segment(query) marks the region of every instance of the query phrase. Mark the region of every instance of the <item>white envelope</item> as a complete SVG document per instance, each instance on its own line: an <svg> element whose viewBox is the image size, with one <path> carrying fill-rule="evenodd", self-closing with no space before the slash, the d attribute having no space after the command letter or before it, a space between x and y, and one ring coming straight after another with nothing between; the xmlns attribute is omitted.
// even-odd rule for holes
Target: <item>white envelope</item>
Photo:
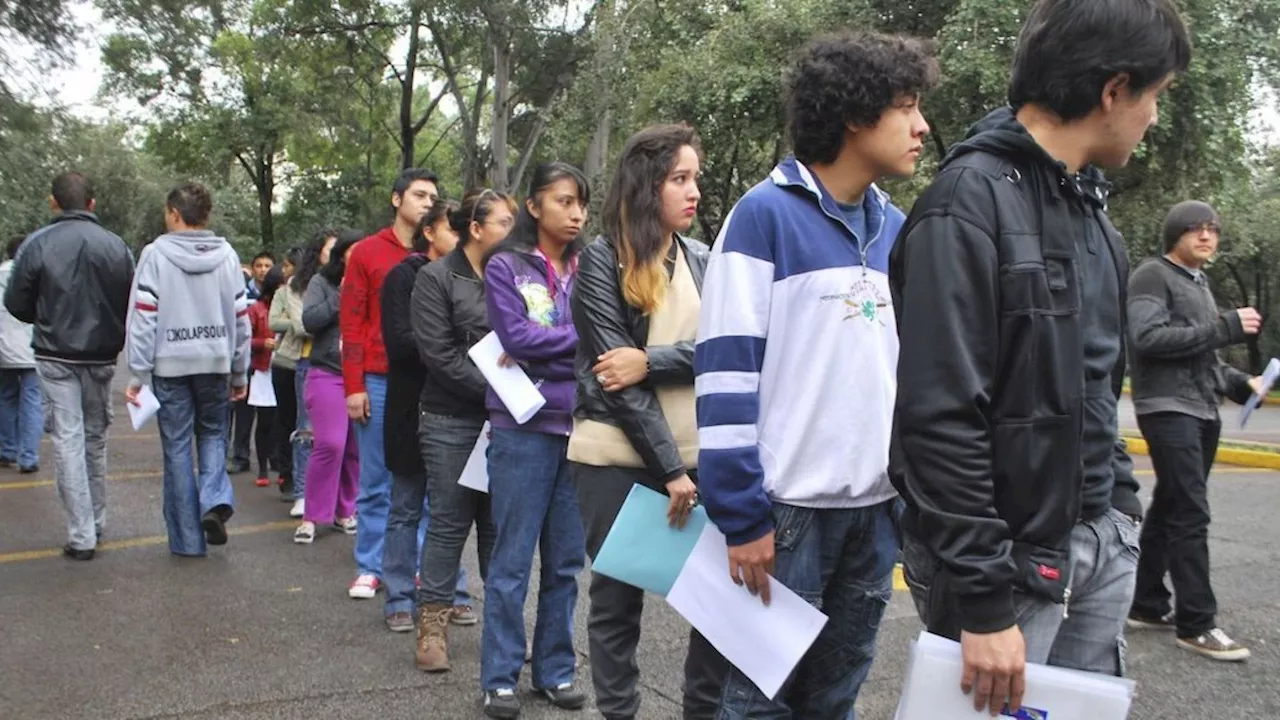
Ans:
<svg viewBox="0 0 1280 720"><path fill-rule="evenodd" d="M486 421L458 481L460 485L488 494L487 449L490 438L490 424Z"/></svg>
<svg viewBox="0 0 1280 720"><path fill-rule="evenodd" d="M249 385L248 404L253 407L273 408L277 406L277 402L271 377L270 370L266 371L253 371Z"/></svg>
<svg viewBox="0 0 1280 720"><path fill-rule="evenodd" d="M499 366L498 361L504 350L496 333L492 332L469 350L468 354L507 408L518 424L523 424L532 418L545 404L546 400L518 364L505 367Z"/></svg>
<svg viewBox="0 0 1280 720"><path fill-rule="evenodd" d="M134 431L140 430L156 413L160 407L160 403L149 386L142 386L137 398L138 405L126 403Z"/></svg>

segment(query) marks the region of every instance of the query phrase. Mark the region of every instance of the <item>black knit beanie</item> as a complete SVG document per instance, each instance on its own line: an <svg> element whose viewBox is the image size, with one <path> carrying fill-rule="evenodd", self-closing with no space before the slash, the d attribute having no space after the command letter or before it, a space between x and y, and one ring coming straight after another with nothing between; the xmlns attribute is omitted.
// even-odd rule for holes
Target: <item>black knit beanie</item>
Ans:
<svg viewBox="0 0 1280 720"><path fill-rule="evenodd" d="M1220 224L1220 218L1214 209L1206 203L1198 201L1190 200L1179 203L1171 208L1166 218L1164 226L1164 249L1166 253L1171 251L1178 243L1182 235L1192 228L1196 228L1209 223Z"/></svg>

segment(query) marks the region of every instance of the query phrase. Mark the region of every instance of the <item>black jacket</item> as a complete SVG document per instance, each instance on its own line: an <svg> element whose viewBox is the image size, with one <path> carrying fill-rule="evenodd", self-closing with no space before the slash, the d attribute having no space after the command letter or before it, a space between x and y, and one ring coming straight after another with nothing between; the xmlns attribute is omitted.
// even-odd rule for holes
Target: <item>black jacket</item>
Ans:
<svg viewBox="0 0 1280 720"><path fill-rule="evenodd" d="M31 235L23 245L16 260L4 299L5 306L15 318L34 325L33 346L37 358L84 363L114 363L125 344L125 320L134 272L134 259L130 250L118 236L102 228L95 214L89 212L67 211L55 218L51 224Z"/></svg>
<svg viewBox="0 0 1280 720"><path fill-rule="evenodd" d="M483 279L476 275L461 246L443 258L420 269L417 274L411 300L411 327L419 357L426 370L420 401L421 410L432 414L457 417L488 418L485 402L487 380L467 355L467 351L490 332Z"/></svg>
<svg viewBox="0 0 1280 720"><path fill-rule="evenodd" d="M384 452L388 471L401 476L418 475L425 472L418 439L419 417L419 400L427 371L419 357L411 323L411 301L418 271L429 261L423 254L412 254L389 271L385 277L381 291L382 333L388 360L387 389L384 416Z"/></svg>
<svg viewBox="0 0 1280 720"><path fill-rule="evenodd" d="M647 346L649 318L627 302L622 295L620 277L621 269L613 243L601 236L580 253L571 307L579 342L575 360L576 391L575 416L611 424L622 430L644 462L652 481L651 486L658 489L687 472L653 389L655 385L693 384L694 380L693 364L694 343L684 343L668 346ZM644 382L615 393L605 393L591 371L601 354L618 347L634 347L646 350L649 360L649 375ZM696 241L677 236L700 294L709 256L708 247Z"/></svg>
<svg viewBox="0 0 1280 720"><path fill-rule="evenodd" d="M1133 401L1138 415L1160 412L1176 412L1211 421L1218 420L1222 396L1241 404L1246 403L1253 391L1248 384L1250 376L1222 362L1216 350L1246 340L1237 309L1220 313L1206 280L1198 282L1188 270L1178 267L1165 257L1147 260L1136 269L1129 281L1128 320L1133 355L1131 376Z"/></svg>
<svg viewBox="0 0 1280 720"><path fill-rule="evenodd" d="M311 366L341 375L342 365L340 348L341 342L341 331L339 318L340 306L340 288L335 287L323 274L318 273L308 282L303 301L302 323L307 333L311 335L312 344L308 362Z"/></svg>
<svg viewBox="0 0 1280 720"><path fill-rule="evenodd" d="M941 562L945 592L954 596L962 630L991 633L1014 625L1014 586L1062 603L1068 596L1069 540L1082 511L1084 481L1085 365L1081 327L1081 296L1076 247L1085 221L1084 192L1104 193L1100 172L1089 169L1083 182L1071 177L1035 143L1005 107L974 127L969 139L952 150L932 185L917 202L890 257L890 282L901 341L895 426L890 459L890 477L907 504L903 529L925 544ZM1141 515L1132 465L1119 439L1112 454L1111 504L1128 515ZM1114 257L1121 319L1128 262L1122 238L1099 211L1106 249ZM1111 373L1111 394L1120 396L1125 366L1121 327L1118 361Z"/></svg>

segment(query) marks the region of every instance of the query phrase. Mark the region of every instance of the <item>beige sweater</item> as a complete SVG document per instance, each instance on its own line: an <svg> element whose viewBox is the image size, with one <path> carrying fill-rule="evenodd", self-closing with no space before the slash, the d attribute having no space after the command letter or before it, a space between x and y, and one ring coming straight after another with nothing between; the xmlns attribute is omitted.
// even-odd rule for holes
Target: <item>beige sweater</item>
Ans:
<svg viewBox="0 0 1280 720"><path fill-rule="evenodd" d="M681 342L693 342L696 338L700 308L700 296L683 252L678 250L675 266L664 302L651 316L647 341L648 346L672 345ZM595 466L643 468L644 463L622 430L614 425L576 417L568 448L568 458L575 462ZM698 440L694 385L656 386L655 393L676 443L682 460L687 468L696 469L698 457Z"/></svg>

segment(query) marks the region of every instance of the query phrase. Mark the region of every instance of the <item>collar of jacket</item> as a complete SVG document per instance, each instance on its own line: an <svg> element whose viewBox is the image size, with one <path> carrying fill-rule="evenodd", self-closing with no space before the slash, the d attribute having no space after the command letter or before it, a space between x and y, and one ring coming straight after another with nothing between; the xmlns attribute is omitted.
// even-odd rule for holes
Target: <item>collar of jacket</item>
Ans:
<svg viewBox="0 0 1280 720"><path fill-rule="evenodd" d="M769 178L775 185L785 188L797 188L813 199L825 214L845 228L852 237L856 237L837 201L829 193L822 184L820 180L808 167L793 156L788 156L779 163L770 174ZM870 238L864 238L861 242L870 242L877 239L884 226L886 217L886 207L890 200L889 195L873 183L868 188L867 192L871 200L867 215L867 225L870 230Z"/></svg>
<svg viewBox="0 0 1280 720"><path fill-rule="evenodd" d="M92 212L79 210L72 210L68 211L63 211L52 219L52 223L56 223L68 221L86 221L101 225L100 221L96 214Z"/></svg>
<svg viewBox="0 0 1280 720"><path fill-rule="evenodd" d="M465 279L478 282L482 282L481 278L477 276L462 247L458 247L440 260L442 261L452 273Z"/></svg>

